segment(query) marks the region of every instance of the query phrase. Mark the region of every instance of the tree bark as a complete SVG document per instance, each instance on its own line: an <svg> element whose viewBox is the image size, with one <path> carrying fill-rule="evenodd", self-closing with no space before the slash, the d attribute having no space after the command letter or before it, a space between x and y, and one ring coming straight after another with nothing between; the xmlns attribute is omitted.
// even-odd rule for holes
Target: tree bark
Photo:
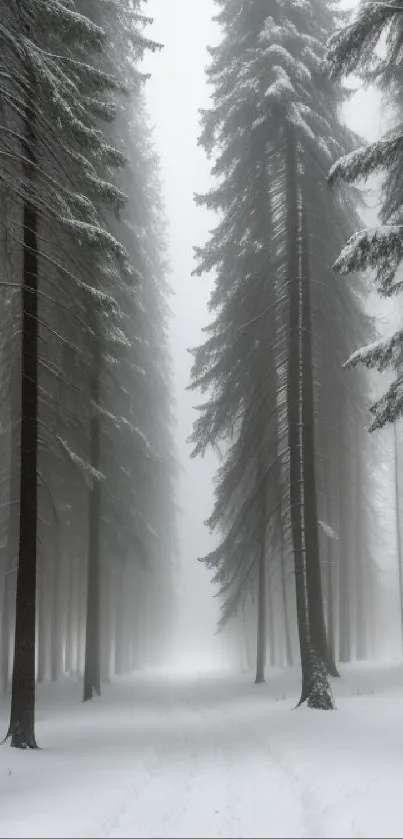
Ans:
<svg viewBox="0 0 403 839"><path fill-rule="evenodd" d="M342 427L340 439L341 451L339 474L340 490L340 544L339 567L339 661L348 662L351 658L351 626L350 603L350 575L349 566L351 543L350 545L349 508L352 501L349 489L352 478L350 464L346 462L347 458L345 434L346 429Z"/></svg>
<svg viewBox="0 0 403 839"><path fill-rule="evenodd" d="M253 662L250 647L250 641L249 624L247 610L247 595L243 595L241 603L242 617L242 624L244 644L245 653L246 661L246 667L249 671L253 669Z"/></svg>
<svg viewBox="0 0 403 839"><path fill-rule="evenodd" d="M109 683L111 680L111 641L112 595L111 572L108 566L105 565L102 572L101 579L101 590L102 594L101 601L101 622L102 626L101 637L101 679L103 683Z"/></svg>
<svg viewBox="0 0 403 839"><path fill-rule="evenodd" d="M85 651L84 680L84 701L91 700L95 694L100 696L101 690L101 680L100 605L100 533L101 511L101 488L99 479L93 479L89 500L89 532L87 586L86 628ZM100 399L100 385L99 381L100 359L100 349L97 341L93 353L93 363L94 367L91 383L91 394L92 402L90 462L93 469L100 470L101 440L100 420L97 410Z"/></svg>
<svg viewBox="0 0 403 839"><path fill-rule="evenodd" d="M334 676L339 676L334 659L334 655L327 640L324 611L318 531L318 521L315 464L315 410L314 401L312 335L313 326L311 313L310 274L307 227L305 213L301 213L301 296L302 316L301 333L302 355L302 435L305 535L306 569L309 612L310 632L313 647L325 665L328 673Z"/></svg>
<svg viewBox="0 0 403 839"><path fill-rule="evenodd" d="M363 531L365 498L362 487L363 479L362 469L363 465L362 452L362 446L359 433L356 437L356 498L359 499L359 504L357 514L355 518L355 551L354 555L355 565L355 605L356 627L356 656L357 660L361 661L366 659L366 619L367 613L365 564Z"/></svg>
<svg viewBox="0 0 403 839"><path fill-rule="evenodd" d="M18 748L36 748L35 729L35 650L37 543L37 458L38 424L38 254L37 232L38 222L33 186L35 159L35 115L31 73L26 69L31 86L26 92L27 98L24 119L24 139L22 143L27 192L23 207L23 266L22 289L22 364L21 387L21 450L19 537L19 550L17 580L15 642L10 723L7 736L11 739L11 745Z"/></svg>
<svg viewBox="0 0 403 839"><path fill-rule="evenodd" d="M80 612L79 607L77 559L74 552L68 557L68 593L67 616L66 647L66 672L70 674L76 674L78 671L78 659L77 638L79 631Z"/></svg>
<svg viewBox="0 0 403 839"><path fill-rule="evenodd" d="M291 529L295 571L296 603L302 673L302 689L300 703L309 697L311 675L308 606L303 550L302 515L302 489L300 427L300 359L299 336L300 330L299 271L299 252L298 243L299 237L297 171L297 152L294 134L291 128L287 130L286 145L286 191L287 213L287 267L286 280L288 287L289 311L288 379L287 407L289 443Z"/></svg>
<svg viewBox="0 0 403 839"><path fill-rule="evenodd" d="M290 469L290 500L291 528L295 570L296 602L302 672L302 687L299 705L306 701L312 708L331 709L333 704L324 665L313 645L311 636L306 567L306 508L304 496L304 441L302 432L303 420L303 345L302 336L303 322L300 247L299 200L297 176L298 168L296 141L293 126L286 126L286 165L287 265L286 279L289 304L288 384L287 403Z"/></svg>
<svg viewBox="0 0 403 839"><path fill-rule="evenodd" d="M69 582L65 565L60 554L59 538L57 538L54 555L53 574L53 588L51 622L51 677L52 681L57 681L64 672L65 664L65 641L67 630L67 606L65 594L67 589L69 597Z"/></svg>
<svg viewBox="0 0 403 839"><path fill-rule="evenodd" d="M264 510L264 518L259 558L258 575L258 595L257 599L258 603L257 626L257 662L255 683L265 683L266 649L266 540L265 536L266 520L266 510ZM264 498L267 494L263 491Z"/></svg>
<svg viewBox="0 0 403 839"><path fill-rule="evenodd" d="M271 667L275 667L277 660L277 637L276 628L275 599L273 589L273 576L275 568L273 562L272 565L269 569L268 577L266 587L267 607L268 616L267 621L268 627L269 649L269 663Z"/></svg>
<svg viewBox="0 0 403 839"><path fill-rule="evenodd" d="M47 674L47 647L48 633L47 608L48 604L46 588L47 561L44 555L38 555L37 582L37 599L36 603L37 617L37 658L36 679L38 683L45 681Z"/></svg>
<svg viewBox="0 0 403 839"><path fill-rule="evenodd" d="M10 465L9 516L6 549L6 562L2 597L1 632L1 672L2 688L5 692L9 685L11 665L10 658L11 636L14 629L14 611L16 580L16 572L18 561L19 527L19 501L20 467L19 456L20 444L21 390L21 378L17 383L16 376L19 372L13 365L10 377L10 426L11 430L10 449Z"/></svg>
<svg viewBox="0 0 403 839"><path fill-rule="evenodd" d="M327 634L329 646L331 650L335 651L335 615L334 611L335 605L334 578L335 552L334 539L327 539ZM334 504L332 504L331 487L331 481L334 474L332 464L331 452L327 451L326 456L328 471L325 471L325 479L328 486L326 494L326 502L325 507L326 515L326 519L329 525L336 523L336 517L334 509ZM338 525L335 529L338 530Z"/></svg>
<svg viewBox="0 0 403 839"><path fill-rule="evenodd" d="M285 571L284 550L284 546L282 542L281 555L281 576L282 588L283 610L284 629L285 651L285 658L287 666L292 666L293 662L292 657L292 649L290 627L287 598L287 589Z"/></svg>
<svg viewBox="0 0 403 839"><path fill-rule="evenodd" d="M10 633L9 612L9 590L8 575L6 572L4 583L2 602L1 629L1 678L2 692L7 692L9 681L9 666Z"/></svg>
<svg viewBox="0 0 403 839"><path fill-rule="evenodd" d="M400 498L399 465L399 444L396 421L394 424L394 438L395 460L395 505L396 527L396 537L397 557L398 571L399 593L400 624L401 630L401 640L403 645L403 577L402 554L401 526L400 511Z"/></svg>

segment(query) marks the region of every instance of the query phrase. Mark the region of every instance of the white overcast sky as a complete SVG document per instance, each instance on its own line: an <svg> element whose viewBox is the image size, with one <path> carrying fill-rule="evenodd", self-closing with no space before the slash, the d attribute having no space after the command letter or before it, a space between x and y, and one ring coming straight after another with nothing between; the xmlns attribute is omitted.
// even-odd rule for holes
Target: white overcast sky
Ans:
<svg viewBox="0 0 403 839"><path fill-rule="evenodd" d="M190 447L186 445L194 416L193 406L201 401L198 394L186 392L190 377L191 357L186 350L204 340L201 331L208 321L207 303L211 280L190 277L193 266L193 246L205 241L213 221L206 211L193 204L193 192L202 192L210 187L209 166L202 150L197 146L198 128L198 109L206 106L209 94L204 72L208 58L205 47L217 41L218 31L212 20L216 5L210 0L149 0L147 11L155 20L149 35L164 45L163 51L148 59L147 68L153 75L147 84L149 112L155 128L155 143L161 162L165 207L169 225L171 284L175 293L173 301L172 347L178 415L177 446L183 469L178 500L183 510L179 520L180 558L182 567L179 632L182 639L188 641L189 655L210 658L212 650L219 652L220 644L213 636L218 610L207 570L195 560L210 550L213 544L203 522L211 513L213 497L212 477L216 463L211 456L202 461L189 459ZM378 101L374 93L359 92L347 107L348 122L355 131L371 140L378 136L380 129Z"/></svg>

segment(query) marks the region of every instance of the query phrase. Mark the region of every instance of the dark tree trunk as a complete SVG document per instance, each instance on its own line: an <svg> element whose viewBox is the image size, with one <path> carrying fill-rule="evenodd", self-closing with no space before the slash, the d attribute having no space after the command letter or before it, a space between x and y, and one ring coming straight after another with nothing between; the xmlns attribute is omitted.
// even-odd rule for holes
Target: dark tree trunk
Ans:
<svg viewBox="0 0 403 839"><path fill-rule="evenodd" d="M21 389L21 372L13 366L10 378L10 426L11 430L10 463L10 504L6 550L6 563L2 603L1 626L1 673L2 687L5 692L9 685L11 665L10 658L11 635L14 630L15 594L16 584L16 570L18 558L19 532L19 502L20 468L19 456L20 446ZM18 383L16 379L16 373L19 377Z"/></svg>
<svg viewBox="0 0 403 839"><path fill-rule="evenodd" d="M350 603L350 573L349 568L351 544L350 539L350 506L353 501L350 491L352 477L347 448L348 440L344 438L345 430L342 426L340 440L341 452L339 473L340 491L340 544L339 567L339 658L341 662L348 662L351 658L351 626Z"/></svg>
<svg viewBox="0 0 403 839"><path fill-rule="evenodd" d="M276 475L269 478L270 464L276 458L277 432L277 417L275 413L268 421L264 414L271 415L267 407L267 393L276 388L276 360L267 356L266 339L264 323L258 316L256 322L255 347L257 354L254 373L256 377L256 384L254 402L259 405L264 419L256 430L260 440L260 447L256 472L256 479L260 496L258 502L260 509L258 513L259 519L260 538L258 562L257 623L256 683L264 683L267 657L267 613L271 625L270 638L270 654L272 660L275 643L273 613L269 605L267 532L269 526L270 482L276 483ZM271 228L272 211L267 173L267 137L264 129L254 135L254 154L258 164L251 186L252 209L255 220L255 240L260 246L260 254L264 254ZM256 265L261 275L259 296L257 300L257 312L276 303L275 283L268 273L267 257L263 257L261 262L257 261Z"/></svg>
<svg viewBox="0 0 403 839"><path fill-rule="evenodd" d="M45 681L47 673L47 622L46 617L47 601L45 588L46 584L46 579L47 563L45 557L38 555L37 583L37 599L36 603L37 617L37 663L36 678L38 683Z"/></svg>
<svg viewBox="0 0 403 839"><path fill-rule="evenodd" d="M268 625L269 637L269 660L270 666L274 667L276 665L277 657L276 651L277 645L276 627L274 603L275 603L275 599L273 595L273 571L268 579L266 588L267 594Z"/></svg>
<svg viewBox="0 0 403 839"><path fill-rule="evenodd" d="M33 89L28 89L25 113L24 139L22 145L28 196L23 204L23 243L22 316L21 432L20 512L19 517L19 548L16 601L15 647L14 656L10 723L7 737L11 738L11 745L18 748L36 748L35 731L35 651L36 601L37 535L37 456L38 422L38 264L37 231L38 221L33 192L33 183L35 160L35 112L33 102Z"/></svg>
<svg viewBox="0 0 403 839"><path fill-rule="evenodd" d="M111 648L112 626L112 575L111 571L107 565L105 565L102 572L101 581L101 625L102 629L101 634L101 679L103 683L109 683L111 679Z"/></svg>
<svg viewBox="0 0 403 839"><path fill-rule="evenodd" d="M336 656L337 632L337 597L338 593L337 578L337 572L339 561L340 535L340 512L339 508L340 490L338 479L339 437L339 430L333 426L329 419L330 424L329 435L324 450L326 456L325 461L325 474L324 478L326 487L325 506L326 521L333 527L336 532L337 540L331 538L327 539L328 548L327 565L327 632L330 648Z"/></svg>
<svg viewBox="0 0 403 839"><path fill-rule="evenodd" d="M256 683L265 683L266 649L266 544L265 533L266 521L265 523L266 509L264 512L264 520L259 558L258 577L258 592L257 603L258 607L257 620L257 652Z"/></svg>
<svg viewBox="0 0 403 839"><path fill-rule="evenodd" d="M115 611L115 631L114 635L115 639L115 670L116 674L121 675L123 672L123 618L122 605L124 589L123 580L123 572L121 568L118 568L116 575ZM118 603L120 604L120 608L116 608Z"/></svg>
<svg viewBox="0 0 403 839"><path fill-rule="evenodd" d="M335 648L335 639L334 608L335 600L333 579L335 560L335 552L333 539L328 539L327 552L327 564L326 568L327 574L327 633L329 648L333 651ZM327 520L329 523L333 519L331 511L332 509L331 505L327 501L326 510ZM330 486L328 491L330 494Z"/></svg>
<svg viewBox="0 0 403 839"><path fill-rule="evenodd" d="M51 677L52 681L57 681L64 671L64 642L63 638L67 628L66 623L66 614L67 610L66 605L65 598L69 596L68 583L65 567L61 560L59 545L59 539L57 539L54 556L53 571L53 587L52 602L51 625Z"/></svg>
<svg viewBox="0 0 403 839"><path fill-rule="evenodd" d="M286 662L287 666L292 666L293 661L292 658L292 649L289 617L287 599L287 589L285 571L284 550L284 546L282 543L281 554L281 573L282 587L283 609L284 628L285 652Z"/></svg>
<svg viewBox="0 0 403 839"><path fill-rule="evenodd" d="M8 574L6 573L4 582L4 586L2 600L1 629L1 678L2 692L6 692L9 684L9 659L10 637L9 612L9 587Z"/></svg>
<svg viewBox="0 0 403 839"><path fill-rule="evenodd" d="M312 334L313 326L311 312L310 287L310 274L307 230L305 213L303 211L301 219L301 296L302 314L301 333L302 355L302 430L305 531L306 570L311 641L316 652L332 676L338 676L333 654L326 636L318 531L318 520L315 463L315 417L313 371Z"/></svg>
<svg viewBox="0 0 403 839"><path fill-rule="evenodd" d="M394 443L395 465L395 500L396 534L397 561L398 569L399 599L399 606L401 633L401 641L403 644L403 577L402 554L401 523L400 512L400 508L399 459L399 442L396 423L394 423Z"/></svg>
<svg viewBox="0 0 403 839"><path fill-rule="evenodd" d="M360 661L365 660L366 656L366 576L364 568L364 558L363 553L364 549L363 528L365 496L363 492L362 455L362 446L359 433L357 434L356 441L357 446L355 455L356 457L356 497L359 501L357 515L355 521L355 538L354 542L355 546L355 603L356 625L356 658Z"/></svg>
<svg viewBox="0 0 403 839"><path fill-rule="evenodd" d="M88 558L86 623L84 682L84 701L91 700L95 694L100 696L101 690L101 652L100 629L100 534L101 512L101 488L99 479L94 479L89 500L89 535ZM94 370L92 376L91 396L92 400L91 439L90 463L94 469L99 470L100 464L100 452L101 439L100 420L97 410L100 399L100 386L99 382L100 360L99 344L96 344L93 356Z"/></svg>
<svg viewBox="0 0 403 839"><path fill-rule="evenodd" d="M245 646L245 652L247 669L252 670L254 666L253 658L251 650L248 615L247 608L247 595L244 595L242 599L242 606L241 604L242 614L243 634Z"/></svg>
<svg viewBox="0 0 403 839"><path fill-rule="evenodd" d="M286 141L286 191L287 213L287 267L286 280L288 288L289 309L288 384L287 404L289 440L291 529L295 571L296 603L302 673L302 682L301 703L309 697L311 679L309 625L303 546L302 519L302 482L300 428L300 357L299 336L300 332L299 245L297 166L297 152L293 130L288 129Z"/></svg>
<svg viewBox="0 0 403 839"><path fill-rule="evenodd" d="M328 628L327 632L328 638L329 649L333 650L335 638L334 631L334 602L333 579L333 547L329 544L328 551L327 574L327 590L328 594L327 609L327 620Z"/></svg>
<svg viewBox="0 0 403 839"><path fill-rule="evenodd" d="M303 422L302 315L302 300L300 248L299 199L297 177L298 168L296 143L293 128L288 125L286 137L286 197L287 219L287 269L286 276L289 304L288 386L287 403L290 468L290 502L291 526L295 571L296 601L302 672L302 689L299 705L306 701L312 707L330 710L333 706L330 690L327 680L325 667L314 647L311 638L306 570L305 518L306 514L303 485L304 477L304 442L301 430Z"/></svg>
<svg viewBox="0 0 403 839"><path fill-rule="evenodd" d="M127 672L126 663L125 630L125 572L122 567L118 572L117 585L117 602L121 607L115 609L115 669L118 675L122 675Z"/></svg>
<svg viewBox="0 0 403 839"><path fill-rule="evenodd" d="M68 594L67 609L66 648L66 659L65 666L66 672L71 674L77 672L78 668L77 666L75 637L78 630L78 613L77 604L78 598L77 594L76 573L76 566L77 562L73 553L67 558L68 568Z"/></svg>

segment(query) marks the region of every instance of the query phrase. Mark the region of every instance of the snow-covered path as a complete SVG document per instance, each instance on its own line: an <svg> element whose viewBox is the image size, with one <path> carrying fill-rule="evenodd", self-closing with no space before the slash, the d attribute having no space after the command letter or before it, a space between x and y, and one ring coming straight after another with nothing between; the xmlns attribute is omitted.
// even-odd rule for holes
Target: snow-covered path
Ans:
<svg viewBox="0 0 403 839"><path fill-rule="evenodd" d="M207 696L196 680L193 685L187 685L182 694L176 693L174 701L167 702L161 717L154 747L159 760L151 774L151 781L142 792L135 804L131 803L119 815L116 823L110 822L106 835L113 836L239 837L244 836L315 836L310 810L306 808L300 785L286 769L274 758L269 749L244 722L241 726L238 714L231 715L230 702L225 706L218 690L216 704L212 695Z"/></svg>
<svg viewBox="0 0 403 839"><path fill-rule="evenodd" d="M298 674L273 672L265 686L254 686L251 676L201 674L185 678L173 673L141 674L105 688L103 699L81 706L79 685L45 686L40 691L37 731L41 749L38 753L19 753L4 745L0 750L0 837L229 837L399 837L403 836L403 668L349 668L335 685L339 705L336 713L311 712L307 709L291 710L298 693ZM3 708L0 721L6 725L7 712Z"/></svg>

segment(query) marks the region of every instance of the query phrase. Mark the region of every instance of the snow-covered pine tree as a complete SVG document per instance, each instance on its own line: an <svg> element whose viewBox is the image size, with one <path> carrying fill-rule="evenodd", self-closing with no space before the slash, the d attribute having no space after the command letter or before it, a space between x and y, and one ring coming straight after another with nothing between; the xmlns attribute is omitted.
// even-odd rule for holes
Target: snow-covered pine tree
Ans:
<svg viewBox="0 0 403 839"><path fill-rule="evenodd" d="M154 152L145 101L145 77L141 70L140 60L145 52L160 48L146 37L146 27L150 20L141 13L144 3L129 4L121 33L126 32L126 47L119 48L118 36L114 40L113 63L116 67L122 55L126 56L121 71L130 95L115 126L124 140L125 152L129 162L125 174L125 186L129 196L122 238L137 275L136 296L127 302L127 327L131 348L127 355L121 381L130 398L127 430L129 459L125 460L128 506L127 510L126 573L132 581L132 594L128 604L128 634L132 641L130 666L161 659L169 642L174 607L173 564L176 541L175 481L176 469L173 439L173 411L168 333L170 312L168 304L170 291L166 281L165 219L161 210L161 191L157 158ZM133 30L133 14L137 25Z"/></svg>
<svg viewBox="0 0 403 839"><path fill-rule="evenodd" d="M339 122L339 109L344 93L327 83L323 69L323 42L337 21L337 6L318 2L305 5L304 11L291 5L285 13L289 15L287 27L280 19L278 27L267 26L268 56L273 64L273 50L282 74L275 68L277 79L268 90L283 101L288 124L287 137L291 143L290 124L297 133L297 177L300 208L299 235L308 242L300 255L301 277L300 302L302 380L301 385L302 448L305 515L304 535L308 538L306 570L311 632L315 647L331 672L335 673L333 651L326 648L321 590L320 554L323 558L328 545L320 532L321 545L319 554L317 521L329 516L324 504L338 486L339 498L345 495L345 487L351 485L347 472L355 470L357 437L363 424L366 385L364 376L350 380L348 391L340 367L349 339L345 333L345 322L351 323L351 332L368 337L368 326L360 310L359 297L362 292L356 282L354 291L332 293L331 264L343 238L343 229L352 230L357 217L350 199L343 195L338 202L329 203L325 180L327 160L334 158L339 148L351 148L353 139ZM361 519L355 523L349 506L339 512L339 568L351 571L355 564L357 532ZM338 451L343 467L336 483L329 470L328 458L332 451ZM292 65L289 55L304 59L305 71ZM285 88L287 80L293 84L293 95L288 84L287 95L277 89L282 77ZM326 599L331 602L328 568ZM307 325L312 336L311 347L307 346ZM335 429L334 416L340 417L340 427ZM351 436L350 450L347 455L345 448ZM365 538L359 548L365 555ZM289 238L290 248L295 239L295 232ZM285 46L289 57L280 55ZM291 315L290 326L295 328L295 320ZM288 161L288 179L292 173ZM306 233L302 236L302 218ZM311 372L307 359L312 358ZM289 374L292 366L289 354ZM313 404L309 395L313 390Z"/></svg>
<svg viewBox="0 0 403 839"><path fill-rule="evenodd" d="M222 44L211 50L212 60L208 73L214 88L212 108L204 114L201 141L207 152L218 154L213 171L220 184L199 201L222 214L220 222L206 246L198 251L200 273L213 269L218 273L210 307L217 312L207 342L195 351L194 385L211 394L194 428L195 453L202 453L208 446L230 441L229 453L218 475L215 510L209 524L223 531L221 545L205 560L226 595L224 618L234 612L253 570L257 571L259 548L266 533L270 534L267 549L272 564L283 554L294 556L303 679L302 702L329 708L332 703L323 665L335 673L333 654L327 644L323 606L318 519L326 518L319 506L316 484L319 478L320 498L335 484L333 473L322 466L334 442L340 453L345 445L341 430L325 426L332 405L352 428L339 362L345 339L344 316L356 325L360 316L356 297L345 289L332 296L331 265L355 212L342 198L327 198L326 177L329 161L351 145L351 139L339 122L338 111L341 96L323 73L324 43L335 25L335 9L319 1L301 4L231 3L220 0L217 18L223 29ZM257 479L257 466L263 457L269 497L265 529L257 524L256 502L262 498L262 488ZM346 508L342 528L348 535L355 525ZM361 381L353 405L360 411ZM338 480L343 487L347 472L339 472ZM327 405L322 393L326 390L331 399ZM264 196L259 206L255 200L259 192Z"/></svg>
<svg viewBox="0 0 403 839"><path fill-rule="evenodd" d="M403 193L402 170L403 106L401 90L403 59L403 3L399 0L385 0L381 3L370 0L360 2L351 22L334 35L329 44L328 60L332 77L336 79L354 73L366 84L374 84L379 87L390 107L390 114L394 113L394 124L379 141L363 146L340 158L332 167L329 178L331 185L342 181L350 184L376 173L381 174L382 180L379 212L380 224L374 228L360 230L350 237L335 263L335 270L342 274L373 269L376 288L382 297L392 297L403 289L400 274L403 254ZM403 332L399 329L389 340L378 340L353 353L347 363L351 367L361 364L379 371L395 369L396 375L388 390L371 408L373 419L370 427L372 431L396 420L403 413L402 379L399 365Z"/></svg>
<svg viewBox="0 0 403 839"><path fill-rule="evenodd" d="M158 45L148 39L144 31L150 20L142 14L143 3L108 3L102 9L89 0L81 0L82 10L101 22L107 33L109 48L103 60L117 75L126 91L119 98L116 118L110 129L110 142L119 141L128 162L118 182L129 196L120 221L110 218L111 231L124 243L133 271L133 281L118 291L117 299L125 317L122 325L125 338L115 359L113 374L116 388L104 392L105 415L114 420L102 426L103 465L108 491L103 497L100 526L102 547L100 559L101 569L102 602L108 603L113 595L113 580L129 592L116 615L116 625L102 632L104 670L108 673L113 656L119 672L131 669L134 663L149 655L150 647L167 639L169 605L172 592L172 556L174 548L175 518L173 499L174 460L171 433L172 413L167 335L168 317L164 254L164 227L161 213L157 163L152 147L144 99L145 77L139 64L146 51L158 49ZM156 622L153 617L157 611L161 618L165 609L167 618ZM108 621L106 608L103 617Z"/></svg>
<svg viewBox="0 0 403 839"><path fill-rule="evenodd" d="M222 626L234 615L251 586L257 588L258 620L257 682L264 680L266 626L265 621L266 585L281 551L281 489L277 447L276 262L272 242L270 175L274 176L272 131L266 120L256 126L262 110L265 81L254 80L249 73L249 61L256 48L256 33L261 30L267 11L265 4L223 3L219 18L224 31L222 44L213 51L208 76L214 87L214 106L203 117L202 144L208 153L221 150L213 171L220 179L220 186L199 201L222 214L222 218L209 243L197 253L199 264L197 274L217 268L217 278L210 305L216 317L207 330L207 342L195 351L192 386L211 394L194 426L195 454L203 453L209 445L216 446L223 442L228 451L217 477L216 500L209 526L222 532L222 541L215 551L204 560L208 568L216 570L213 579L219 586L223 601Z"/></svg>
<svg viewBox="0 0 403 839"><path fill-rule="evenodd" d="M85 363L81 345L74 345L54 328L47 316L53 304L59 314L65 305L56 295L70 288L65 308L68 321L80 322L80 316L71 309L71 301L84 290L88 293L91 287L86 281L91 277L89 254L102 254L103 264L111 276L119 277L125 258L124 250L115 238L103 227L96 209L97 201L118 209L124 198L113 185L98 175L97 166L114 166L123 164L123 157L104 141L95 123L99 116L111 118L108 93L117 87L111 76L97 70L88 60L90 55L102 50L104 38L102 30L78 13L70 0L51 5L43 0L25 0L8 5L1 33L2 96L6 104L8 119L0 130L2 188L11 191L20 206L21 220L16 219L12 235L21 243L22 281L21 285L22 329L14 338L21 342L22 364L21 385L19 546L16 605L15 647L12 687L12 701L9 734L12 746L34 748L36 575L38 523L38 490L44 484L39 467L40 449L71 451L61 435L55 435L48 421L54 410L54 394L47 391L40 376L41 369L60 382L67 374L58 367L60 352L52 358L52 339L69 349ZM98 290L93 302L110 318L112 314L107 295ZM93 479L97 477L83 460ZM48 283L54 293L48 295ZM75 424L70 417L69 428Z"/></svg>

